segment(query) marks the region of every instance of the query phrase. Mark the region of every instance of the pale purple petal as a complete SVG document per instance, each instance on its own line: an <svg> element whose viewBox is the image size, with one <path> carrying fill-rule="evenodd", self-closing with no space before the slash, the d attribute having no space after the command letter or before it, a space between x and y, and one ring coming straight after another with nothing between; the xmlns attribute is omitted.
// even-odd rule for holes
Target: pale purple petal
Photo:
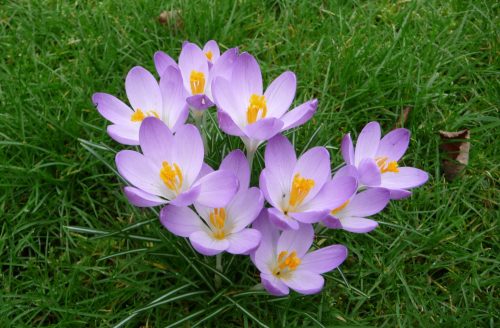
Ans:
<svg viewBox="0 0 500 328"><path fill-rule="evenodd" d="M268 210L268 214L269 220L275 227L280 229L283 230L298 230L300 226L298 221L297 221L293 218L289 216L284 215L284 213L279 210L275 208L269 208Z"/></svg>
<svg viewBox="0 0 500 328"><path fill-rule="evenodd" d="M244 190L240 190L226 207L226 211L228 219L227 223L231 225L233 232L238 232L254 221L259 214L263 207L264 199L260 190L253 186L252 188Z"/></svg>
<svg viewBox="0 0 500 328"><path fill-rule="evenodd" d="M235 124L239 126L243 126L246 122L246 108L248 105L248 99L243 99L241 95L234 89L234 85L228 80L221 77L218 77L213 81L212 86L212 95L217 106L219 110L224 112L228 114Z"/></svg>
<svg viewBox="0 0 500 328"><path fill-rule="evenodd" d="M358 171L356 167L352 165L346 165L342 167L335 173L335 174L333 179L341 177L348 176L355 178L357 181L359 178L359 176Z"/></svg>
<svg viewBox="0 0 500 328"><path fill-rule="evenodd" d="M282 281L290 288L302 294L308 295L317 293L321 291L324 285L324 278L319 274L308 271L302 270L297 270L292 273L290 278Z"/></svg>
<svg viewBox="0 0 500 328"><path fill-rule="evenodd" d="M244 131L245 135L251 139L258 140L267 140L273 137L280 132L283 125L282 121L278 119L270 117L271 118L266 118L260 119L253 123L246 126L243 131Z"/></svg>
<svg viewBox="0 0 500 328"><path fill-rule="evenodd" d="M402 189L389 189L390 191L390 196L391 200L398 200L403 199L408 197L412 195L411 191L406 190Z"/></svg>
<svg viewBox="0 0 500 328"><path fill-rule="evenodd" d="M186 98L186 101L189 106L195 110L197 110L201 111L213 106L214 106L214 103L210 100L208 96L204 94L200 94L192 96Z"/></svg>
<svg viewBox="0 0 500 328"><path fill-rule="evenodd" d="M283 251L287 251L289 254L294 251L296 251L298 257L301 258L304 256L311 246L313 241L314 236L314 232L313 228L311 224L300 224L299 230L287 230L283 231L278 241L277 248L277 254Z"/></svg>
<svg viewBox="0 0 500 328"><path fill-rule="evenodd" d="M192 204L197 200L199 196L201 191L201 187L199 185L197 186L192 186L192 187L176 196L170 203L177 206L188 206Z"/></svg>
<svg viewBox="0 0 500 328"><path fill-rule="evenodd" d="M401 127L390 132L383 137L379 144L376 156L379 157L388 157L388 161L399 161L406 151L408 147L410 139L410 131Z"/></svg>
<svg viewBox="0 0 500 328"><path fill-rule="evenodd" d="M281 118L284 124L281 131L283 131L294 128L306 123L313 116L317 109L318 102L316 98L300 105L288 112L284 114Z"/></svg>
<svg viewBox="0 0 500 328"><path fill-rule="evenodd" d="M194 71L203 73L205 78L205 89L206 87L206 82L208 82L208 62L206 57L202 50L195 44L187 42L186 41L183 45L179 58L179 67L181 71L184 83L184 86L189 93L192 94L190 82L190 77L192 72Z"/></svg>
<svg viewBox="0 0 500 328"><path fill-rule="evenodd" d="M92 97L92 101L97 108L100 114L105 118L115 124L124 125L132 124L131 117L134 112L127 105L117 98L111 95L104 93L95 93Z"/></svg>
<svg viewBox="0 0 500 328"><path fill-rule="evenodd" d="M225 170L231 172L238 178L239 182L239 186L240 190L245 190L249 188L250 178L250 168L246 157L241 150L234 150L227 155L222 161L219 168L221 170Z"/></svg>
<svg viewBox="0 0 500 328"><path fill-rule="evenodd" d="M154 62L156 70L159 76L162 77L166 69L171 66L176 67L177 67L177 64L169 55L162 51L157 51L154 55Z"/></svg>
<svg viewBox="0 0 500 328"><path fill-rule="evenodd" d="M229 135L238 136L240 137L245 135L243 131L233 120L230 116L230 115L225 112L219 109L217 113L219 126L222 131Z"/></svg>
<svg viewBox="0 0 500 328"><path fill-rule="evenodd" d="M205 163L203 163L202 167L198 176L196 179L197 180L201 179L201 178L210 173L214 172L214 169L207 164Z"/></svg>
<svg viewBox="0 0 500 328"><path fill-rule="evenodd" d="M303 203L307 202L316 196L323 186L330 178L330 156L325 147L314 147L303 154L298 160L296 164L292 178L297 174L300 174L303 178L312 179L314 182L314 186L308 194Z"/></svg>
<svg viewBox="0 0 500 328"><path fill-rule="evenodd" d="M139 124L127 125L118 125L114 124L107 127L107 132L111 138L120 143L126 145L139 145Z"/></svg>
<svg viewBox="0 0 500 328"><path fill-rule="evenodd" d="M353 143L350 134L350 132L343 137L341 145L341 152L344 160L346 164L350 165L354 165L354 150Z"/></svg>
<svg viewBox="0 0 500 328"><path fill-rule="evenodd" d="M322 248L312 252L308 253L301 259L301 263L299 269L319 274L325 273L330 271L336 268L342 264L346 258L348 253L347 248L342 245L338 244Z"/></svg>
<svg viewBox="0 0 500 328"><path fill-rule="evenodd" d="M266 170L276 177L276 179L280 184L280 190L284 193L290 190L291 179L296 162L297 161L294 147L288 139L281 135L277 135L268 141L265 151L265 164Z"/></svg>
<svg viewBox="0 0 500 328"><path fill-rule="evenodd" d="M230 172L218 170L205 176L197 181L194 186L201 186L200 193L196 201L203 205L214 208L221 208L226 206L233 197L238 189L238 179Z"/></svg>
<svg viewBox="0 0 500 328"><path fill-rule="evenodd" d="M294 73L290 71L286 71L279 76L269 85L264 94L266 101L268 112L269 117L281 118L281 117L289 108L292 103L295 96L296 86L296 77Z"/></svg>
<svg viewBox="0 0 500 328"><path fill-rule="evenodd" d="M276 227L272 225L268 218L268 213L266 209L263 209L257 218L252 225L252 229L253 228L261 232L261 240L260 244L256 250L251 254L251 260L261 272L272 273L270 268L274 261L276 256L276 247L277 241L279 237L279 231Z"/></svg>
<svg viewBox="0 0 500 328"><path fill-rule="evenodd" d="M329 210L308 210L310 211L298 212L289 212L288 215L292 217L296 220L302 223L307 224L316 223L322 220L326 217L328 216Z"/></svg>
<svg viewBox="0 0 500 328"><path fill-rule="evenodd" d="M213 63L215 63L220 56L220 50L218 45L216 41L212 40L210 40L204 45L203 50L203 51L206 55L209 51L212 53L212 58L210 61Z"/></svg>
<svg viewBox="0 0 500 328"><path fill-rule="evenodd" d="M390 199L390 191L386 189L382 188L371 188L362 192L361 192L351 199L351 200L344 210L342 211L344 216L364 217L373 215L378 213L384 209L387 205Z"/></svg>
<svg viewBox="0 0 500 328"><path fill-rule="evenodd" d="M277 296L284 296L289 294L289 288L279 279L274 276L275 275L265 273L261 273L260 275L262 284L267 291L272 295Z"/></svg>
<svg viewBox="0 0 500 328"><path fill-rule="evenodd" d="M329 215L321 221L327 227L331 229L342 229L342 225L339 219L330 215Z"/></svg>
<svg viewBox="0 0 500 328"><path fill-rule="evenodd" d="M160 176L160 167L156 165L149 159L142 154L129 150L123 150L117 153L115 160L117 168L121 176L136 187L148 193L155 195L165 195L166 188L162 183Z"/></svg>
<svg viewBox="0 0 500 328"><path fill-rule="evenodd" d="M282 189L283 183L280 181L278 176L273 174L267 168L262 170L259 181L259 186L265 198L272 206L277 208L281 208L281 203L286 191Z"/></svg>
<svg viewBox="0 0 500 328"><path fill-rule="evenodd" d="M134 187L127 186L123 189L125 194L130 203L138 207L152 207L168 203L166 200L155 195L146 192Z"/></svg>
<svg viewBox="0 0 500 328"><path fill-rule="evenodd" d="M163 161L172 162L174 137L172 133L162 120L153 117L144 118L139 131L139 138L142 152L147 157L153 161L156 165L161 166Z"/></svg>
<svg viewBox="0 0 500 328"><path fill-rule="evenodd" d="M235 63L238 56L238 48L231 48L224 52L214 63L214 64L210 70L209 78L205 92L210 99L215 102L212 90L213 81L218 78L222 78L227 80L231 79L232 72Z"/></svg>
<svg viewBox="0 0 500 328"><path fill-rule="evenodd" d="M369 158L365 158L359 163L358 168L359 180L360 184L368 186L380 186L382 177L382 175L379 168L373 159Z"/></svg>
<svg viewBox="0 0 500 328"><path fill-rule="evenodd" d="M204 231L198 231L193 233L188 237L194 249L200 253L207 256L212 256L220 253L228 249L230 242L225 239L220 240L216 239L209 235Z"/></svg>
<svg viewBox="0 0 500 328"><path fill-rule="evenodd" d="M257 248L261 240L261 234L258 230L254 229L245 229L236 233L230 234L227 239L229 240L230 244L228 248L227 247L227 252L234 254L247 254Z"/></svg>
<svg viewBox="0 0 500 328"><path fill-rule="evenodd" d="M190 186L198 176L202 166L204 157L204 151L203 142L199 131L195 126L188 124L180 127L174 136L174 154L172 161L180 167L182 171L184 182L187 186Z"/></svg>
<svg viewBox="0 0 500 328"><path fill-rule="evenodd" d="M428 175L426 172L416 168L410 167L399 167L399 172L389 172L382 174L382 181L380 186L384 188L393 189L408 189L417 187L424 184L428 179Z"/></svg>
<svg viewBox="0 0 500 328"><path fill-rule="evenodd" d="M156 113L160 113L162 109L162 97L158 83L153 75L148 71L140 66L136 66L130 70L126 78L125 85L127 96L132 107L136 111L139 109L146 113L150 111L155 111Z"/></svg>
<svg viewBox="0 0 500 328"><path fill-rule="evenodd" d="M185 237L189 237L192 233L204 230L204 225L200 218L188 207L181 207L170 205L168 205L161 210L160 215L160 221L165 228L174 234L178 236Z"/></svg>
<svg viewBox="0 0 500 328"><path fill-rule="evenodd" d="M350 197L354 195L357 189L357 182L355 178L347 176L337 177L326 183L317 195L308 202L299 207L298 211L302 212L311 211L318 211L327 210L327 212L340 206L347 201ZM322 217L317 219L320 220L325 217ZM303 221L301 219L297 218L299 221Z"/></svg>
<svg viewBox="0 0 500 328"><path fill-rule="evenodd" d="M179 69L173 66L166 68L163 75L160 80L160 89L162 96L163 109L162 112L162 120L167 123L170 129L175 133L175 128L179 126L179 124L184 124L188 115L188 107L186 103L186 98L188 95L183 85L182 77Z"/></svg>
<svg viewBox="0 0 500 328"><path fill-rule="evenodd" d="M355 165L358 166L363 159L368 158L374 158L376 154L380 140L381 134L380 126L378 122L369 122L363 129L358 137L355 149Z"/></svg>
<svg viewBox="0 0 500 328"><path fill-rule="evenodd" d="M366 233L371 231L375 229L378 225L376 221L369 219L358 217L345 217L340 219L341 224L343 229L350 232L357 233Z"/></svg>
<svg viewBox="0 0 500 328"><path fill-rule="evenodd" d="M252 94L261 95L263 94L262 77L260 68L255 58L249 54L245 52L240 55L236 61L232 74L232 78L231 79L234 86L234 90L239 90L238 94L242 99L249 100Z"/></svg>

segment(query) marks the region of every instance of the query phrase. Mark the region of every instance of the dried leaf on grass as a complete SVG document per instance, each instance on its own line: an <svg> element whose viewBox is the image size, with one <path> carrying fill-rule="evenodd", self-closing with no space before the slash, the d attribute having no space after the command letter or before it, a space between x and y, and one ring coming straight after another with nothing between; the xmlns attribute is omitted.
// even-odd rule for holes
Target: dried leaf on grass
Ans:
<svg viewBox="0 0 500 328"><path fill-rule="evenodd" d="M172 28L177 29L182 29L183 25L183 21L181 15L181 11L179 10L167 10L169 11L165 11L161 12L158 18L158 22L163 25L167 25Z"/></svg>
<svg viewBox="0 0 500 328"><path fill-rule="evenodd" d="M441 149L443 153L442 167L446 180L451 181L455 179L463 170L467 166L469 159L470 141L469 143L470 133L468 129L459 131L455 132L439 131L442 143L441 144Z"/></svg>

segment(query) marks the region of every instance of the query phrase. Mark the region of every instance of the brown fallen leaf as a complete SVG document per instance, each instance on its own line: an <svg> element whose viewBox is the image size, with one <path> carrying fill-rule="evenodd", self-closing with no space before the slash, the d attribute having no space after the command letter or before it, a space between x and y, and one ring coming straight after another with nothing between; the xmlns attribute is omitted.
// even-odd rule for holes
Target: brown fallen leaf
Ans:
<svg viewBox="0 0 500 328"><path fill-rule="evenodd" d="M404 127L408 119L408 116L412 109L412 107L408 106L406 106L403 110L397 122L394 124L393 129L400 128Z"/></svg>
<svg viewBox="0 0 500 328"><path fill-rule="evenodd" d="M442 165L445 178L448 182L454 180L463 170L467 166L469 159L470 141L469 143L470 133L468 129L459 131L455 132L439 131L442 143L441 144L441 148L443 155Z"/></svg>
<svg viewBox="0 0 500 328"><path fill-rule="evenodd" d="M179 10L167 10L169 11L165 11L161 12L158 18L158 22L163 25L167 25L170 27L177 29L181 29L183 26L183 21L181 15L181 11Z"/></svg>

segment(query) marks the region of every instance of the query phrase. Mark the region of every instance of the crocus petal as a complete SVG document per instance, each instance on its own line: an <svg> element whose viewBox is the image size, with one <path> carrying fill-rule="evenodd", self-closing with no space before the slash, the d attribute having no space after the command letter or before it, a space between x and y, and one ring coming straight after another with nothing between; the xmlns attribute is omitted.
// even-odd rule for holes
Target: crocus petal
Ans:
<svg viewBox="0 0 500 328"><path fill-rule="evenodd" d="M330 178L330 156L325 147L314 147L303 154L298 160L296 164L292 178L297 174L303 177L314 181L314 187L309 192L303 203L305 203L316 196L323 186Z"/></svg>
<svg viewBox="0 0 500 328"><path fill-rule="evenodd" d="M300 224L299 230L286 230L282 232L277 244L277 254L283 251L287 251L289 253L296 251L298 257L301 258L308 251L312 244L314 236L314 232L313 228L311 224Z"/></svg>
<svg viewBox="0 0 500 328"><path fill-rule="evenodd" d="M199 196L201 191L201 187L198 185L199 186L194 186L178 195L173 199L172 199L170 203L177 206L188 206L192 204L197 200Z"/></svg>
<svg viewBox="0 0 500 328"><path fill-rule="evenodd" d="M282 281L290 288L302 294L308 295L313 294L320 292L324 285L324 278L319 274L313 272L302 270L297 270L292 273L290 278Z"/></svg>
<svg viewBox="0 0 500 328"><path fill-rule="evenodd" d="M291 212L287 214L292 217L299 222L307 224L316 223L322 220L326 217L327 217L329 210L315 210L317 211L310 210L312 211L296 212Z"/></svg>
<svg viewBox="0 0 500 328"><path fill-rule="evenodd" d="M379 186L381 182L382 177L379 168L373 159L369 158L365 158L358 164L359 183L368 186Z"/></svg>
<svg viewBox="0 0 500 328"><path fill-rule="evenodd" d="M366 233L371 231L376 228L378 225L376 221L369 219L358 217L345 217L340 219L341 224L343 229L350 232L357 233Z"/></svg>
<svg viewBox="0 0 500 328"><path fill-rule="evenodd" d="M186 103L186 98L188 95L183 85L182 77L179 69L174 66L168 66L165 70L163 75L160 80L160 89L162 96L163 109L162 114L162 120L167 123L170 129L174 132L176 127L180 124L184 124L188 115L188 107Z"/></svg>
<svg viewBox="0 0 500 328"><path fill-rule="evenodd" d="M291 179L296 162L297 161L294 147L288 139L281 135L277 135L269 140L265 152L265 167L276 179L280 184L282 194L290 190Z"/></svg>
<svg viewBox="0 0 500 328"><path fill-rule="evenodd" d="M212 57L210 61L213 63L217 62L216 61L220 56L220 50L216 41L212 40L210 40L204 45L203 50L203 51L205 54L210 51L212 53Z"/></svg>
<svg viewBox="0 0 500 328"><path fill-rule="evenodd" d="M406 151L408 147L410 139L410 131L401 127L390 132L383 137L379 144L376 156L379 157L388 157L388 161L399 161Z"/></svg>
<svg viewBox="0 0 500 328"><path fill-rule="evenodd" d="M380 212L385 208L388 203L390 199L390 191L386 189L382 188L371 188L358 194L353 198L351 200L343 212L344 216L348 216L363 217L370 216Z"/></svg>
<svg viewBox="0 0 500 328"><path fill-rule="evenodd" d="M207 256L212 256L220 253L228 249L230 242L225 239L220 240L216 239L209 235L204 231L198 231L193 233L188 237L194 249L200 253Z"/></svg>
<svg viewBox="0 0 500 328"><path fill-rule="evenodd" d="M150 111L154 111L158 113L162 110L162 98L158 84L154 76L148 71L140 66L136 66L130 70L126 78L125 87L128 99L134 111L141 110L145 113Z"/></svg>
<svg viewBox="0 0 500 328"><path fill-rule="evenodd" d="M317 99L314 99L309 101L302 104L288 112L280 118L284 124L281 131L283 131L297 127L305 123L313 116L317 109L318 102Z"/></svg>
<svg viewBox="0 0 500 328"><path fill-rule="evenodd" d="M382 181L380 186L384 188L393 189L408 189L412 188L417 187L424 184L428 179L428 175L426 172L416 168L410 167L399 167L399 172L389 172L382 174Z"/></svg>
<svg viewBox="0 0 500 328"><path fill-rule="evenodd" d="M347 176L342 177L337 177L326 183L316 196L308 202L299 207L300 212L313 211L318 211L327 210L327 212L340 206L346 202L350 197L354 195L357 189L357 182L355 178ZM320 220L325 217L322 217L317 219ZM303 221L301 219L297 218L299 221ZM311 223L318 221L308 222Z"/></svg>
<svg viewBox="0 0 500 328"><path fill-rule="evenodd" d="M178 236L184 237L188 237L195 232L203 230L204 226L201 220L190 208L186 207L181 207L170 205L168 205L161 210L160 215L160 220L163 226L168 230L174 234Z"/></svg>
<svg viewBox="0 0 500 328"><path fill-rule="evenodd" d="M159 176L160 168L144 155L134 151L128 150L123 150L117 153L115 160L117 168L121 176L136 187L148 193L155 195L166 195L166 188L163 184Z"/></svg>
<svg viewBox="0 0 500 328"><path fill-rule="evenodd" d="M353 165L348 165L341 167L335 174L333 179L341 177L348 176L355 178L357 181L359 178L359 176L357 168Z"/></svg>
<svg viewBox="0 0 500 328"><path fill-rule="evenodd" d="M169 55L162 51L157 51L154 55L154 62L156 70L159 76L162 77L166 69L171 66L176 67L177 67L177 64Z"/></svg>
<svg viewBox="0 0 500 328"><path fill-rule="evenodd" d="M264 95L265 96L268 112L268 116L272 117L279 118L288 110L295 96L296 86L296 77L294 73L290 71L286 71L276 78L268 87Z"/></svg>
<svg viewBox="0 0 500 328"><path fill-rule="evenodd" d="M124 189L124 193L131 204L138 207L152 207L168 203L166 200L154 195L150 194L139 189L134 187L126 186Z"/></svg>
<svg viewBox="0 0 500 328"><path fill-rule="evenodd" d="M92 101L97 108L100 114L105 118L115 124L124 125L131 124L131 117L133 114L133 112L127 105L117 98L111 95L104 93L95 93L92 97Z"/></svg>
<svg viewBox="0 0 500 328"><path fill-rule="evenodd" d="M275 250L279 236L280 236L279 231L270 221L268 217L268 210L264 208L260 213L256 220L252 224L252 228L258 230L261 234L261 241L257 249L253 252L250 255L252 261L257 267L261 272L270 272L268 264L272 262L276 255ZM260 253L257 255L258 251Z"/></svg>
<svg viewBox="0 0 500 328"><path fill-rule="evenodd" d="M403 199L408 197L412 195L411 191L406 190L402 189L390 189L390 199L393 200L398 200Z"/></svg>
<svg viewBox="0 0 500 328"><path fill-rule="evenodd" d="M264 199L260 190L253 186L252 188L244 190L240 190L234 197L228 205L226 209L228 220L228 224L232 225L232 231L237 232L252 223L259 214L263 207Z"/></svg>
<svg viewBox="0 0 500 328"><path fill-rule="evenodd" d="M369 122L363 129L358 137L355 149L355 165L358 166L363 159L368 158L374 158L376 154L380 140L381 134L380 126L378 122Z"/></svg>
<svg viewBox="0 0 500 328"><path fill-rule="evenodd" d="M253 250L257 248L261 240L261 234L258 230L254 229L245 229L239 232L233 233L227 237L230 243L229 247L227 248L227 252L234 254L247 254Z"/></svg>
<svg viewBox="0 0 500 328"><path fill-rule="evenodd" d="M341 150L342 156L346 164L353 165L354 165L354 149L352 140L350 134L348 133L343 137L341 145Z"/></svg>
<svg viewBox="0 0 500 328"><path fill-rule="evenodd" d="M275 227L280 229L283 230L298 230L300 226L298 221L297 221L293 218L289 216L284 215L284 213L274 208L269 208L268 210L268 214L269 220Z"/></svg>
<svg viewBox="0 0 500 328"><path fill-rule="evenodd" d="M342 245L338 244L322 248L312 252L308 253L301 259L300 270L309 271L318 274L326 273L336 268L343 263L347 256L348 252L347 248Z"/></svg>
<svg viewBox="0 0 500 328"><path fill-rule="evenodd" d="M194 71L203 73L205 79L205 83L208 82L208 63L205 55L201 49L195 44L187 42L186 41L183 45L179 58L179 67L181 71L184 83L184 86L189 93L192 94L190 82L190 77L192 72ZM205 86L206 89L206 83Z"/></svg>
<svg viewBox="0 0 500 328"><path fill-rule="evenodd" d="M241 129L232 119L227 113L221 110L218 110L217 114L218 116L218 120L219 126L223 132L224 132L229 135L237 136L242 137L240 136L244 136L244 132Z"/></svg>
<svg viewBox="0 0 500 328"><path fill-rule="evenodd" d="M244 190L248 189L250 181L250 168L246 157L241 150L234 150L227 155L222 161L220 165L220 170L225 170L231 172L238 178L240 190Z"/></svg>
<svg viewBox="0 0 500 328"><path fill-rule="evenodd" d="M247 125L244 129L245 135L252 139L259 140L267 140L271 138L280 132L283 125L282 121L278 119L270 117L268 118L260 119L254 123Z"/></svg>
<svg viewBox="0 0 500 328"><path fill-rule="evenodd" d="M201 111L213 106L215 104L204 94L199 94L197 95L191 96L186 98L186 101L189 106L195 110L199 110Z"/></svg>
<svg viewBox="0 0 500 328"><path fill-rule="evenodd" d="M187 186L191 185L199 174L203 163L204 151L203 142L199 130L194 126L190 124L180 126L174 137L174 154L172 161L180 167L182 171L184 182Z"/></svg>
<svg viewBox="0 0 500 328"><path fill-rule="evenodd" d="M207 84L206 91L207 96L215 102L212 90L213 81L218 78L222 78L226 80L230 80L235 63L238 56L238 48L232 48L227 50L216 60L215 60L210 72L209 80Z"/></svg>
<svg viewBox="0 0 500 328"><path fill-rule="evenodd" d="M140 127L139 134L139 139L142 151L144 155L152 160L156 165L161 166L163 161L172 162L173 151L172 147L174 138L172 133L162 120L153 117L149 117L144 119Z"/></svg>
<svg viewBox="0 0 500 328"><path fill-rule="evenodd" d="M226 206L233 197L238 189L238 179L230 172L220 170L208 174L196 182L194 186L200 186L200 193L196 201L205 206L215 208L221 208Z"/></svg>
<svg viewBox="0 0 500 328"><path fill-rule="evenodd" d="M259 180L259 186L265 198L273 207L277 208L281 208L281 202L285 193L285 192L282 188L283 183L280 181L278 176L273 174L267 168L262 170Z"/></svg>
<svg viewBox="0 0 500 328"><path fill-rule="evenodd" d="M107 132L111 138L120 143L126 145L139 145L139 125L119 125L116 124L107 126Z"/></svg>
<svg viewBox="0 0 500 328"><path fill-rule="evenodd" d="M231 119L235 124L239 126L243 126L246 122L246 108L248 100L243 100L241 96L238 93L234 92L234 86L229 80L219 77L213 81L212 86L212 95L217 106L219 110L225 112Z"/></svg>
<svg viewBox="0 0 500 328"><path fill-rule="evenodd" d="M342 225L339 219L336 217L329 215L321 221L327 227L331 229L342 229Z"/></svg>
<svg viewBox="0 0 500 328"><path fill-rule="evenodd" d="M262 77L260 68L255 58L247 53L242 53L237 59L233 70L231 79L234 86L234 90L239 90L239 96L247 101L249 100L252 94L261 95L263 94Z"/></svg>
<svg viewBox="0 0 500 328"><path fill-rule="evenodd" d="M272 295L277 296L284 296L289 294L289 288L279 279L274 276L275 275L265 273L261 273L260 275L262 284L267 291Z"/></svg>

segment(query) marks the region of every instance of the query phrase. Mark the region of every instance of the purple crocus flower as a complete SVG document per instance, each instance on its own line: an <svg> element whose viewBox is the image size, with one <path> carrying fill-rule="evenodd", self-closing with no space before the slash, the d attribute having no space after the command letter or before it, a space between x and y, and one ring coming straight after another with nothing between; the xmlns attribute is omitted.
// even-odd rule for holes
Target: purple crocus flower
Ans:
<svg viewBox="0 0 500 328"><path fill-rule="evenodd" d="M160 119L174 132L185 122L189 113L185 99L187 95L183 87L180 71L174 67L170 67L165 75L160 80L159 84L151 73L142 67L137 66L131 69L126 78L125 85L126 91L131 107L128 106L120 100L112 95L104 93L95 93L92 98L93 102L101 115L113 123L113 125L109 125L107 129L109 135L118 142L128 145L139 145L139 129L143 120L147 117L152 116Z"/></svg>
<svg viewBox="0 0 500 328"><path fill-rule="evenodd" d="M234 48L228 50L221 55L219 48L216 42L212 40L206 43L202 51L195 43L184 42L179 59L179 67L181 72L184 86L188 95L186 101L194 110L204 110L214 105L211 89L211 84L215 77L219 76L227 78L232 70L232 66L237 57L238 49ZM163 52L159 51L154 56L155 65L159 75L163 76L167 68L171 66L178 67L173 59Z"/></svg>
<svg viewBox="0 0 500 328"><path fill-rule="evenodd" d="M124 188L125 194L132 204L141 207L150 207L169 203L179 206L187 206L196 201L206 206L219 207L225 207L237 190L238 186L237 178L229 171L218 171L209 173L203 165L204 150L202 140L198 130L192 125L182 125L174 135L162 121L153 117L144 119L139 132L139 141L142 153L129 150L122 150L116 156L116 164L120 175L132 185Z"/></svg>
<svg viewBox="0 0 500 328"><path fill-rule="evenodd" d="M214 80L212 87L212 92L218 108L218 117L220 128L227 134L241 137L246 146L248 152L254 152L262 142L283 131L302 125L310 119L316 110L317 106L317 99L309 101L287 112L294 99L296 88L296 78L294 73L290 71L284 72L271 83L265 92L263 91L262 74L256 59L247 53L242 53L236 61L230 78L219 77Z"/></svg>
<svg viewBox="0 0 500 328"><path fill-rule="evenodd" d="M302 294L311 294L318 293L323 288L324 280L321 274L335 269L346 259L348 251L344 245L333 245L309 252L315 234L311 224L300 224L299 230L287 230L280 233L267 219L267 213L264 210L252 226L261 232L262 238L260 245L251 256L253 262L259 270L262 284L269 293L276 296L283 296L289 294L290 288Z"/></svg>
<svg viewBox="0 0 500 328"><path fill-rule="evenodd" d="M253 222L261 211L263 206L263 197L259 189L255 187L249 188L250 172L249 165L243 153L238 149L229 154L221 163L220 170L230 172L236 175L239 180L239 190L231 201L224 207L214 208L195 203L197 214L188 207L181 207L170 205L163 208L160 215L161 222L170 232L183 237L188 237L192 245L199 253L210 256L226 251L233 254L246 254L257 247L260 242L261 236L259 231L246 227Z"/></svg>
<svg viewBox="0 0 500 328"><path fill-rule="evenodd" d="M358 172L360 186L373 187L382 187L390 190L391 195L391 199L400 199L410 196L411 192L407 190L424 184L428 179L428 174L420 169L409 167L399 167L398 162L404 154L409 145L410 135L410 131L403 128L396 129L390 132L381 139L381 130L378 122L370 122L363 129L359 135L355 150L349 133L345 135L342 141L341 149L343 158L347 164L355 166Z"/></svg>
<svg viewBox="0 0 500 328"><path fill-rule="evenodd" d="M356 179L349 176L340 177L334 181L330 179L330 155L324 147L315 147L309 150L297 159L293 146L288 139L281 135L277 135L268 142L265 152L265 167L260 176L260 187L266 199L273 207L268 209L270 219L278 228L299 230L299 222L306 223L314 223L318 222L327 216L330 210L341 205L353 194L357 187Z"/></svg>
<svg viewBox="0 0 500 328"><path fill-rule="evenodd" d="M328 228L337 229L342 229L350 232L359 233L365 233L373 230L378 226L378 222L365 217L377 214L385 208L389 202L390 198L390 190L383 188L371 188L354 194L344 203L340 206L331 210L330 214L322 221ZM356 177L357 172L354 166L347 165L340 169L334 176L333 181L344 176L351 176Z"/></svg>

